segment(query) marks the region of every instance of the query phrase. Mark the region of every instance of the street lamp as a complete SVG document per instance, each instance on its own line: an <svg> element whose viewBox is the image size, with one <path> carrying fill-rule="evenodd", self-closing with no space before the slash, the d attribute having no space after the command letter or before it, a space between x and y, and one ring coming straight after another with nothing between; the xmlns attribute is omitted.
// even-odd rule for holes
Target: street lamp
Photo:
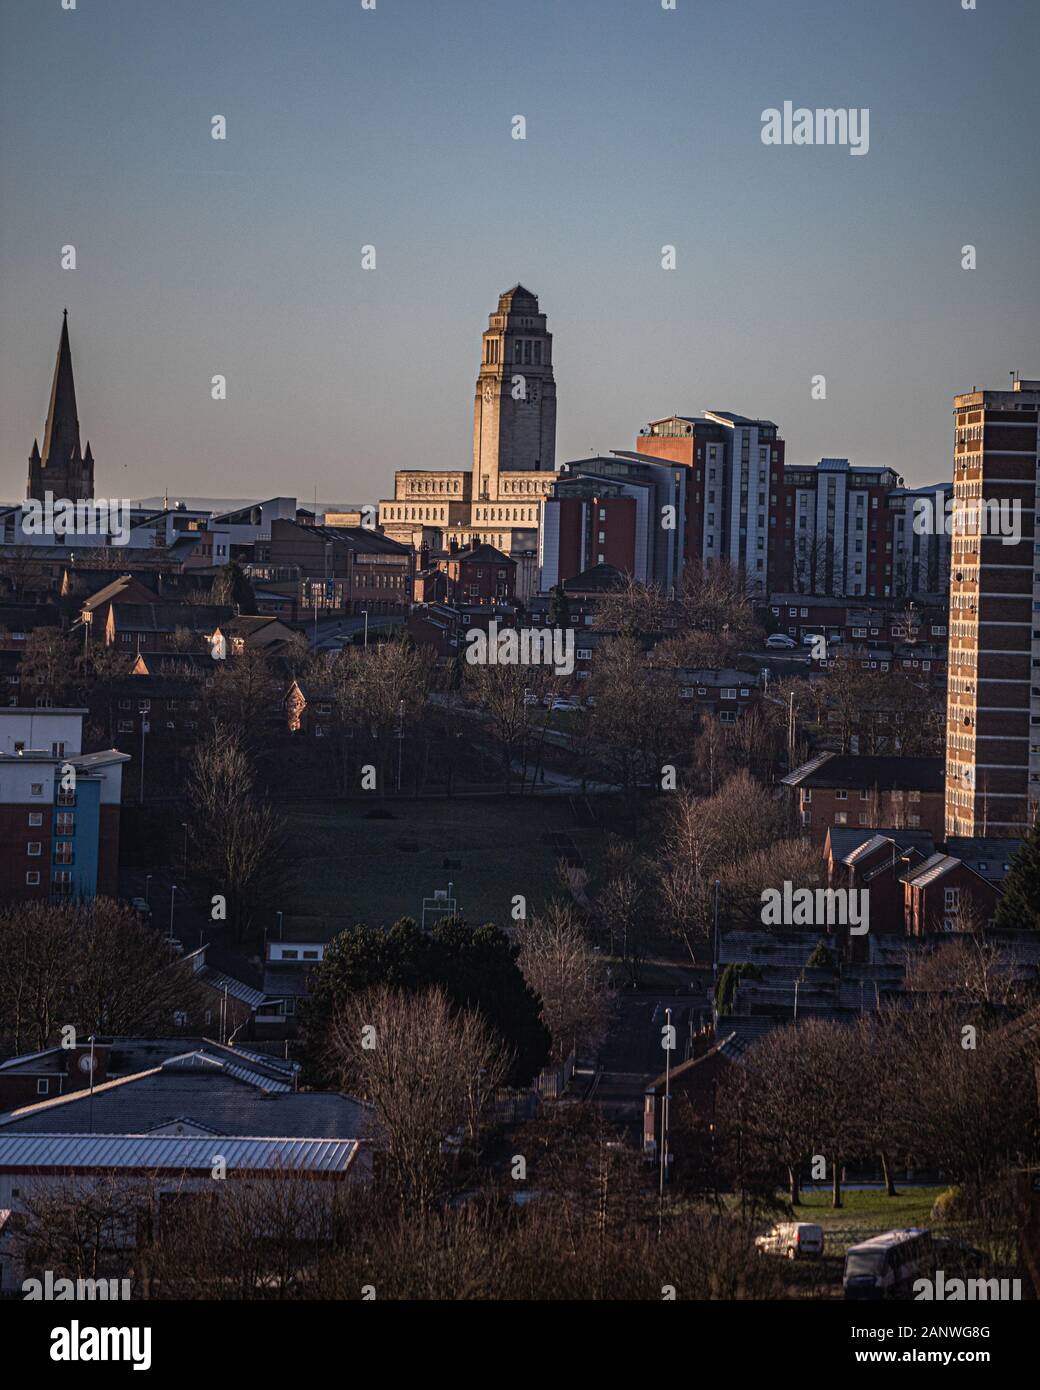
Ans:
<svg viewBox="0 0 1040 1390"><path fill-rule="evenodd" d="M141 723L141 755L139 800L142 807L145 799L145 737L150 728L147 716L149 706L142 702L139 707L139 712Z"/></svg>
<svg viewBox="0 0 1040 1390"><path fill-rule="evenodd" d="M668 1135L670 1092L670 1057L672 1040L671 1035L671 1008L667 1007L665 1011L666 1023L665 1038L666 1062L665 1087L662 1105L659 1190L659 1212L658 1235L662 1233L664 1188L668 1158Z"/></svg>
<svg viewBox="0 0 1040 1390"><path fill-rule="evenodd" d="M169 925L169 943L172 952L173 935L175 898L177 891L177 884L171 884L170 910Z"/></svg>
<svg viewBox="0 0 1040 1390"><path fill-rule="evenodd" d="M89 1132L93 1135L93 1102L95 1071L95 1035L91 1034L88 1039L90 1046L90 1053L89 1068L90 1072L89 1093L89 1101L88 1105L89 1113Z"/></svg>
<svg viewBox="0 0 1040 1390"><path fill-rule="evenodd" d="M149 904L150 883L153 876L151 873L147 873L145 881L145 892L144 896L146 905Z"/></svg>
<svg viewBox="0 0 1040 1390"><path fill-rule="evenodd" d="M713 1023L717 1028L719 952L719 904L720 880L714 880L714 919L713 942L713 984L712 1001Z"/></svg>
<svg viewBox="0 0 1040 1390"><path fill-rule="evenodd" d="M399 744L399 750L397 776L397 791L399 795L401 790L402 770L403 742L403 728L405 703L403 699L399 702L398 717L398 731L397 735Z"/></svg>
<svg viewBox="0 0 1040 1390"><path fill-rule="evenodd" d="M368 610L363 610L362 615L364 618L364 635L363 644L365 649L367 650L368 640L368 619L369 617Z"/></svg>

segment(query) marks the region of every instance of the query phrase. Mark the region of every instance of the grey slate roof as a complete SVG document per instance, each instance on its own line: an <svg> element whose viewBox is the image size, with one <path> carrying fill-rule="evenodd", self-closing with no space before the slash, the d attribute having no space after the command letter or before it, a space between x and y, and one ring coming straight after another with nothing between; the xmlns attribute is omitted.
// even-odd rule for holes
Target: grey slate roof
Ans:
<svg viewBox="0 0 1040 1390"><path fill-rule="evenodd" d="M838 862L845 861L852 852L874 837L882 837L892 840L900 850L915 849L926 858L934 852L934 837L930 831L917 829L832 827L828 831L833 856Z"/></svg>
<svg viewBox="0 0 1040 1390"><path fill-rule="evenodd" d="M1024 841L1020 839L949 837L944 845L947 853L957 857L981 876L994 883L1002 882L1015 855Z"/></svg>
<svg viewBox="0 0 1040 1390"><path fill-rule="evenodd" d="M357 1139L369 1129L368 1111L360 1102L334 1093L261 1090L245 1076L237 1076L210 1062L194 1068L164 1067L96 1087L92 1099L86 1091L77 1091L56 1099L21 1108L0 1116L0 1137L12 1133L56 1134L89 1133L122 1135L143 1134L178 1120L203 1126L222 1136L247 1136Z"/></svg>
<svg viewBox="0 0 1040 1390"><path fill-rule="evenodd" d="M821 754L781 779L783 785L827 788L897 790L917 790L940 793L944 790L944 761L942 757L835 754Z"/></svg>

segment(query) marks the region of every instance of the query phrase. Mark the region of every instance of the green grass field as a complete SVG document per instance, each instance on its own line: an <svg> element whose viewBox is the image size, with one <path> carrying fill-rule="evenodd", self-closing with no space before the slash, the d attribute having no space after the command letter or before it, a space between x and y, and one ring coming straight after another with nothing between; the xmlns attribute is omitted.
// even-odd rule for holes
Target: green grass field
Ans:
<svg viewBox="0 0 1040 1390"><path fill-rule="evenodd" d="M291 803L281 808L288 822L288 856L295 870L284 900L289 914L311 914L377 925L390 923L403 915L419 918L422 898L452 883L462 912L470 922L492 921L503 927L510 923L512 897L523 894L529 916L560 891L555 883L556 850L542 838L549 833L568 834L588 865L600 839L599 831L575 827L565 798L499 798L403 801L388 804L394 819L369 819L365 803ZM445 867L445 860L453 860L459 867Z"/></svg>
<svg viewBox="0 0 1040 1390"><path fill-rule="evenodd" d="M819 1223L823 1228L828 1252L844 1251L850 1245L892 1229L917 1226L932 1227L930 1216L934 1201L944 1189L940 1187L902 1187L896 1182L898 1196L889 1197L880 1189L842 1191L843 1207L836 1210L831 1206L830 1187L802 1191L802 1203L796 1208L791 1219Z"/></svg>

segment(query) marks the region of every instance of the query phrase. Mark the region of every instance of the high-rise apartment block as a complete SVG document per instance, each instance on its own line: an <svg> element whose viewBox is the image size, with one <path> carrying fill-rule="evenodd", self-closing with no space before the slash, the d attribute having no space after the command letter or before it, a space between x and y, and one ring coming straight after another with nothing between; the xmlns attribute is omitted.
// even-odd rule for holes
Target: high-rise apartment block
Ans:
<svg viewBox="0 0 1040 1390"><path fill-rule="evenodd" d="M773 573L779 581L785 572L790 578L790 592L823 596L889 598L945 591L948 583L949 543L944 529L915 529L915 505L919 499L930 509L937 505L943 515L945 499L953 492L951 483L917 489L905 488L903 478L890 466L853 464L846 458L824 458L814 465L789 465L784 471L777 524L782 536Z"/></svg>
<svg viewBox="0 0 1040 1390"><path fill-rule="evenodd" d="M1035 536L1035 495L1040 465L1040 380L1015 380L1011 390L977 390L955 397L954 530L951 540L950 622L945 820L947 835L1013 837L1024 834L1035 820L1040 799L1040 573Z"/></svg>
<svg viewBox="0 0 1040 1390"><path fill-rule="evenodd" d="M643 581L669 589L679 585L689 565L722 560L745 573L752 593L767 594L778 561L776 516L778 482L784 474L784 444L774 423L724 411L710 411L699 417L675 415L652 421L639 432L634 451L621 450L564 464L551 498L544 505L540 555L543 589L598 563L609 563Z"/></svg>

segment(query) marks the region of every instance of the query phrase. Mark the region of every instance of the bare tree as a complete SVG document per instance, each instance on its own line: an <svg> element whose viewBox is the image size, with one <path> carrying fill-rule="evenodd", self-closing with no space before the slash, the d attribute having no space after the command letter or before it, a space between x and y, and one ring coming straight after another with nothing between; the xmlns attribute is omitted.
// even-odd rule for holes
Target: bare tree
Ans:
<svg viewBox="0 0 1040 1390"><path fill-rule="evenodd" d="M519 965L528 983L542 1001L542 1017L552 1036L554 1062L561 1063L573 1048L592 1049L599 1045L605 1035L609 1001L601 959L592 949L573 909L554 900L542 915L517 924L515 934L520 948Z"/></svg>
<svg viewBox="0 0 1040 1390"><path fill-rule="evenodd" d="M596 703L592 712L592 731L599 754L614 781L621 785L635 815L635 795L640 788L660 788L667 750L677 747L676 686L668 674L649 665L638 641L630 636L621 636L601 645L592 682Z"/></svg>
<svg viewBox="0 0 1040 1390"><path fill-rule="evenodd" d="M189 832L193 848L192 865L208 893L222 897L237 941L242 939L249 929L255 913L269 897L285 870L280 851L283 843L282 825L269 803L256 792L251 763L238 734L219 725L195 749L189 762L186 792L190 813Z"/></svg>
<svg viewBox="0 0 1040 1390"><path fill-rule="evenodd" d="M31 632L28 636L19 667L22 694L30 703L43 698L55 705L69 704L77 688L79 677L80 655L75 642L56 628L40 627Z"/></svg>
<svg viewBox="0 0 1040 1390"><path fill-rule="evenodd" d="M329 1027L328 1065L344 1089L374 1106L377 1117L377 1132L385 1153L387 1187L400 1201L417 1210L428 1209L445 1188L447 1168L446 1145L453 1137L475 1141L509 1069L509 1058L478 1013L453 1008L444 992L435 988L416 995L382 986L348 998Z"/></svg>
<svg viewBox="0 0 1040 1390"><path fill-rule="evenodd" d="M75 944L77 921L70 910L52 908L49 904L33 903L10 907L0 917L0 1033L8 1040L16 1053L27 1049L42 1050L52 1043L61 1024L72 1021L63 1015L72 984L70 965Z"/></svg>
<svg viewBox="0 0 1040 1390"><path fill-rule="evenodd" d="M139 1240L147 1238L153 1200L149 1181L120 1175L104 1175L89 1180L64 1178L47 1185L32 1184L22 1193L20 1218L14 1227L13 1252L26 1277L41 1277L46 1270L62 1278L90 1280L127 1276L132 1269Z"/></svg>
<svg viewBox="0 0 1040 1390"><path fill-rule="evenodd" d="M530 680L528 668L513 664L487 665L473 663L466 666L466 688L470 699L486 720L501 754L503 782L507 794L512 791L513 764L519 757L522 761L522 774L526 775L526 753L528 734L528 709L524 692Z"/></svg>
<svg viewBox="0 0 1040 1390"><path fill-rule="evenodd" d="M188 968L172 957L164 938L126 906L104 896L85 903L15 905L0 916L0 1035L11 1042L16 1051L30 1047L39 1051L57 1042L61 1028L70 1024L86 1037L89 1033L167 1035L176 1012L185 1012L189 1018L201 1021L206 1004Z"/></svg>
<svg viewBox="0 0 1040 1390"><path fill-rule="evenodd" d="M367 649L348 648L326 668L336 710L336 727L341 740L345 776L353 775L346 767L347 762L372 763L377 769L377 788L384 789L391 785L395 743L399 764L403 758L405 737L414 736L422 722L435 671L435 658L431 648L417 648L401 641L382 642Z"/></svg>

